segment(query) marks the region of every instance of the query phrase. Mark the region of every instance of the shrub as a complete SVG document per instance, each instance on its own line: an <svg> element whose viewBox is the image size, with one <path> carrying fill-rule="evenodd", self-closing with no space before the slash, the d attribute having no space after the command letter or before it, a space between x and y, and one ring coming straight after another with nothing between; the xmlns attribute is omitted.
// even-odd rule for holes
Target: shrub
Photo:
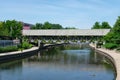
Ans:
<svg viewBox="0 0 120 80"><path fill-rule="evenodd" d="M0 53L6 52L17 51L18 49L18 47L16 46L9 46L5 47L0 47Z"/></svg>
<svg viewBox="0 0 120 80"><path fill-rule="evenodd" d="M29 48L32 48L34 46L31 44L29 44Z"/></svg>
<svg viewBox="0 0 120 80"><path fill-rule="evenodd" d="M23 42L22 45L23 50L24 49L28 49L32 47L32 44L30 44L27 42Z"/></svg>
<svg viewBox="0 0 120 80"><path fill-rule="evenodd" d="M111 43L107 43L103 46L108 49L113 49L117 48L117 44Z"/></svg>

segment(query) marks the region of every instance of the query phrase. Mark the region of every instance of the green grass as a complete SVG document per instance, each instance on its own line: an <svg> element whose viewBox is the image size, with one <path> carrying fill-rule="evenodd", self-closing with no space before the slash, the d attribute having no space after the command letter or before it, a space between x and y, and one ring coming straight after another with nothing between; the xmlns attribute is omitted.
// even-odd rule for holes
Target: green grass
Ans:
<svg viewBox="0 0 120 80"><path fill-rule="evenodd" d="M17 51L18 49L18 47L16 46L9 46L5 47L0 47L0 53L8 52Z"/></svg>

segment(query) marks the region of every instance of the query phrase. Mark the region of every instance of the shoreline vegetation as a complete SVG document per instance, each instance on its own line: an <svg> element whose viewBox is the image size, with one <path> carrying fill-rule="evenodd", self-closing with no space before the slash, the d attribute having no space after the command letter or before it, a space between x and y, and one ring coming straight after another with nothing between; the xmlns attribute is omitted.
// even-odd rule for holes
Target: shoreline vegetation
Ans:
<svg viewBox="0 0 120 80"><path fill-rule="evenodd" d="M114 50L114 49L118 51L120 51L120 16L118 16L118 18L113 26L114 27L110 27L108 23L106 22L105 21L103 25L103 22L101 26L99 23L100 22L96 22L93 26L92 29L100 29L107 28L111 29L109 33L105 35L102 39L98 39L99 42L105 42L103 43L105 44L101 43L103 44L101 45L107 49Z"/></svg>
<svg viewBox="0 0 120 80"><path fill-rule="evenodd" d="M103 43L101 44L100 45L106 48L107 49L111 49L109 50L117 49L115 50L120 51L120 16L118 16L118 18L112 28L111 26L110 26L108 22L102 22L102 24L98 23L100 22L95 22L95 23L91 29L111 29L109 33L101 38L96 39L92 38L93 42L98 41L98 43L101 42ZM19 40L23 40L24 36L23 38L21 30L23 29L23 27L24 23L19 21L13 20L8 20L4 21L0 21L0 40L2 40L2 37L6 36L10 38L11 38L11 40L17 39ZM54 24L47 22L43 23L45 24L40 23L36 23L36 24L31 26L30 28L33 29L77 29L74 27L68 27L64 28L59 24ZM20 42L21 44L15 47L16 46L10 47L5 47L7 48L0 47L0 51L1 49L0 54L1 52L21 50L29 48L30 48L34 45L29 44L26 40L28 39L24 40L26 41L22 41L22 43Z"/></svg>
<svg viewBox="0 0 120 80"><path fill-rule="evenodd" d="M10 52L15 51L21 51L25 49L29 49L33 47L34 46L26 41L21 44L13 46L0 47L0 53Z"/></svg>
<svg viewBox="0 0 120 80"><path fill-rule="evenodd" d="M24 28L24 26L29 26L31 30L32 29L77 29L74 27L68 27L62 28L64 27L59 24L53 24L49 22L45 22L44 24L40 23L36 23L35 25L29 24L24 23L24 22L13 20L8 20L4 21L0 21L0 40L16 40L14 39L20 40L20 44L16 46L8 46L4 47L0 46L0 53L6 52L17 51L21 50L21 51L25 49L31 48L31 47L35 45L30 44L29 41L23 41L24 36L22 36L22 31ZM25 40L27 40L26 38Z"/></svg>

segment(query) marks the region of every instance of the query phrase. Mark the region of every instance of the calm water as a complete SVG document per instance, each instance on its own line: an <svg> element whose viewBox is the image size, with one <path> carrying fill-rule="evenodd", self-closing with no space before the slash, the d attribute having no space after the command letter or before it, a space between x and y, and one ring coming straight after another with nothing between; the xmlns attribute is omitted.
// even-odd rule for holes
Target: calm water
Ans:
<svg viewBox="0 0 120 80"><path fill-rule="evenodd" d="M108 60L102 56L98 54L97 54L90 49L89 48L75 49L70 48L70 50L59 50L59 48L54 48L51 50L52 49L44 51L43 51L34 56L27 58L28 59L18 60L2 64L0 64L0 80L114 80L115 76L115 74L113 69L109 61L110 60Z"/></svg>

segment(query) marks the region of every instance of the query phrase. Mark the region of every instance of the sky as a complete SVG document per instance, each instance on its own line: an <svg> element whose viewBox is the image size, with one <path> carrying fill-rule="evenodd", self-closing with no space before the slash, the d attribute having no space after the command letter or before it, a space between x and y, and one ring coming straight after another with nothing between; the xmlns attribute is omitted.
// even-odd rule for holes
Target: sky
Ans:
<svg viewBox="0 0 120 80"><path fill-rule="evenodd" d="M109 22L110 25L113 26L116 20L120 14L120 0L0 0L0 21L11 20L16 19L14 20L21 21L33 24L38 23L43 23L47 21L51 23L60 24L64 27L75 27L81 29L90 29L94 24L97 21L101 23L101 22L105 21Z"/></svg>

